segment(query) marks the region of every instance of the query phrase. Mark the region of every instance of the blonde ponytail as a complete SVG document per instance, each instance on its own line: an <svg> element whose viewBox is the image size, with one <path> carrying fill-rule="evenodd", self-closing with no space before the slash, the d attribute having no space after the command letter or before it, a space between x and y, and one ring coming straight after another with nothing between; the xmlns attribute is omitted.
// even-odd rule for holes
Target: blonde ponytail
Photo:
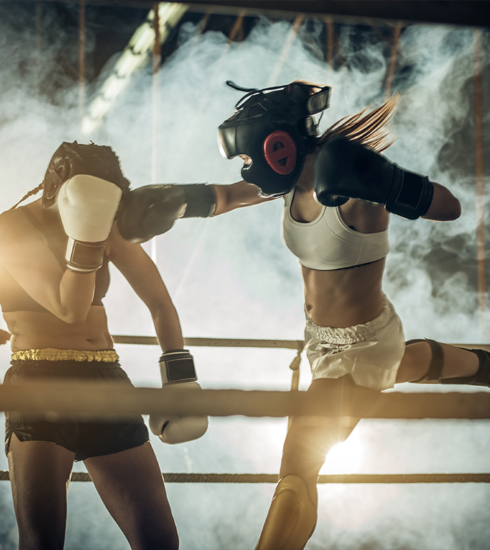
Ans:
<svg viewBox="0 0 490 550"><path fill-rule="evenodd" d="M368 146L379 152L384 151L393 144L396 138L392 135L388 124L395 112L400 95L396 94L391 97L379 107L371 110L370 105L356 114L347 116L338 121L325 131L319 139L319 143L323 143L335 137L341 136Z"/></svg>

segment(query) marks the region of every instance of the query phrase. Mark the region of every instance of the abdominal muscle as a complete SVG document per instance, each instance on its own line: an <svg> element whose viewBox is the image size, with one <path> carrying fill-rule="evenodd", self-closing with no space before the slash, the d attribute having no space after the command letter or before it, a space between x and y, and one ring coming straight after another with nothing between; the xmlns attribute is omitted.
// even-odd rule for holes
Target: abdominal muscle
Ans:
<svg viewBox="0 0 490 550"><path fill-rule="evenodd" d="M382 277L385 264L385 258L373 263L353 268L330 271L317 271L302 266L305 291L305 309L310 318L318 325L339 328L343 328L365 323L375 318L382 312L384 304L384 295L381 288Z"/></svg>
<svg viewBox="0 0 490 550"><path fill-rule="evenodd" d="M12 352L33 349L55 348L56 349L95 350L113 349L113 341L108 330L106 313L103 306L91 306L87 318L83 323L69 324L62 321L54 315L48 312L34 312L24 311L4 313L4 318L12 335L11 342Z"/></svg>

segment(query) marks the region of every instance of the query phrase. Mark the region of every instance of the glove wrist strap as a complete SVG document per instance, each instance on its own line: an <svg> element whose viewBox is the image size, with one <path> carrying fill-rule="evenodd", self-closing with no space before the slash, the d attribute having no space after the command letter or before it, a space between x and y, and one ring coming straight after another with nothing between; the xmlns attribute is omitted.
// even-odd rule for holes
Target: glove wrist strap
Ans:
<svg viewBox="0 0 490 550"><path fill-rule="evenodd" d="M197 377L193 357L187 350L180 350L176 351L173 351L162 354L159 361L162 383L164 386L178 383L191 382L197 381Z"/></svg>
<svg viewBox="0 0 490 550"><path fill-rule="evenodd" d="M85 273L96 271L102 266L106 242L105 241L96 243L78 241L70 237L69 236L65 257L68 268L74 271Z"/></svg>
<svg viewBox="0 0 490 550"><path fill-rule="evenodd" d="M212 217L216 208L216 194L214 189L211 185L201 184L187 184L179 186L184 190L186 201L186 209L183 218L196 217Z"/></svg>
<svg viewBox="0 0 490 550"><path fill-rule="evenodd" d="M426 214L431 204L434 191L433 183L426 177L420 175L400 168L394 164L393 185L386 204L386 209L391 212L407 219L414 220Z"/></svg>

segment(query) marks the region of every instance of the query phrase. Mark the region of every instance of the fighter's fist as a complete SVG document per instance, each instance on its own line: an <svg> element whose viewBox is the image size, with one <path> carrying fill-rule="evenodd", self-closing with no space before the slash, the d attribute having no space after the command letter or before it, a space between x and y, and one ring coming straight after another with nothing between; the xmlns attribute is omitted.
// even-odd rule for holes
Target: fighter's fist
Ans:
<svg viewBox="0 0 490 550"><path fill-rule="evenodd" d="M207 430L208 424L208 420L207 416L201 417L186 417L170 416L150 415L149 422L151 431L156 435L164 442L170 444L175 444L194 440L200 438ZM163 354L159 360L163 387L170 386L176 389L182 389L201 390L200 385L196 382L197 378L192 355L186 350L175 350Z"/></svg>
<svg viewBox="0 0 490 550"><path fill-rule="evenodd" d="M196 184L175 185L171 184L156 184L141 187L131 191L125 199L118 221L118 228L123 238L133 243L140 243L145 242L156 236L164 233L171 229L175 221L180 218L199 217L208 217L214 214L216 203L216 195L212 185Z"/></svg>
<svg viewBox="0 0 490 550"><path fill-rule="evenodd" d="M102 264L105 246L121 197L122 191L118 186L106 180L88 175L76 175L65 183L60 189L58 199L58 208L64 229L69 238L65 258L70 269L80 272L89 272L97 270Z"/></svg>
<svg viewBox="0 0 490 550"><path fill-rule="evenodd" d="M426 213L432 201L434 185L428 178L401 168L370 148L343 137L336 137L322 144L314 160L314 189L319 202L330 207L342 205L351 198L384 205L388 211L408 219L416 219Z"/></svg>
<svg viewBox="0 0 490 550"><path fill-rule="evenodd" d="M143 243L158 235L165 233L172 227L175 221L186 212L186 199L183 185L146 185L131 191L126 198L118 222L118 228L123 238L133 243Z"/></svg>

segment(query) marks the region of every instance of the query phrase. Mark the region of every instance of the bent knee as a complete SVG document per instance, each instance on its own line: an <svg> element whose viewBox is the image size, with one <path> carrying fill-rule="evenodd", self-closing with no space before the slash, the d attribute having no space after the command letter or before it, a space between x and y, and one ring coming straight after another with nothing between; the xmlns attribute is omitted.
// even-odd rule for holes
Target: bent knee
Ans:
<svg viewBox="0 0 490 550"><path fill-rule="evenodd" d="M427 341L422 341L407 345L399 368L397 372L396 383L402 383L417 380L425 375L429 368L432 355L431 348Z"/></svg>

